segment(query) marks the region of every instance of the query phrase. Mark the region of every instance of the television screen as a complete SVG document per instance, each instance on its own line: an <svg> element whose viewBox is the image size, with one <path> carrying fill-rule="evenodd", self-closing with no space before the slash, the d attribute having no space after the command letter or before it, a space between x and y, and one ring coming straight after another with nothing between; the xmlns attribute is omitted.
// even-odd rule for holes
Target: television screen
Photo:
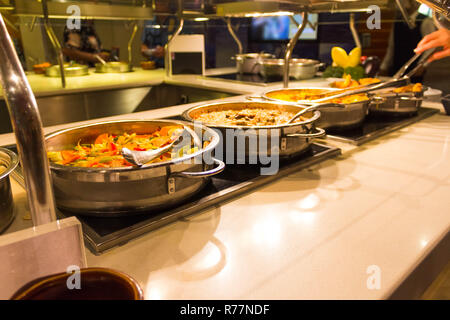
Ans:
<svg viewBox="0 0 450 320"><path fill-rule="evenodd" d="M292 38L297 30L297 25L293 22L289 16L275 16L271 17L260 17L252 19L251 28L251 36L254 41L286 41ZM316 40L317 38L318 14L308 14L308 23L300 37L300 39L307 40ZM302 19L301 15L294 15L294 19L300 24L302 23Z"/></svg>

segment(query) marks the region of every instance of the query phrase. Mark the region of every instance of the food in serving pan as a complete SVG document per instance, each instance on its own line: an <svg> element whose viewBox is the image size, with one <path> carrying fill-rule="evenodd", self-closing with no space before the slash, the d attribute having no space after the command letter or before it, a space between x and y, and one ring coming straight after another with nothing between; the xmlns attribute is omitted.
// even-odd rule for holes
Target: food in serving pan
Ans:
<svg viewBox="0 0 450 320"><path fill-rule="evenodd" d="M406 86L393 89L392 92L398 93L415 92L421 92L423 89L423 87L421 83L416 83L414 84L410 84Z"/></svg>
<svg viewBox="0 0 450 320"><path fill-rule="evenodd" d="M33 68L34 72L37 74L44 74L46 69L50 67L52 65L48 62L44 62L44 63L34 65Z"/></svg>
<svg viewBox="0 0 450 320"><path fill-rule="evenodd" d="M353 79L352 79L351 75L346 75L342 81L336 81L331 83L330 86L335 88L339 88L341 89L354 87L362 85L366 85L380 82L381 80L377 78L362 78L357 81Z"/></svg>
<svg viewBox="0 0 450 320"><path fill-rule="evenodd" d="M232 126L270 126L286 124L296 113L277 109L253 108L244 108L242 109L228 109L217 111L211 111L202 113L193 117L195 121L200 121L205 123ZM300 122L306 120L306 117L298 117L300 118L294 122Z"/></svg>
<svg viewBox="0 0 450 320"><path fill-rule="evenodd" d="M305 101L311 101L325 97L322 94L332 94L332 91L324 89L289 89L287 90L279 90L272 92L266 94L268 98L274 99L291 102ZM358 94L345 97L332 99L326 102L343 104L347 104L357 102L368 100L368 97L364 94Z"/></svg>
<svg viewBox="0 0 450 320"><path fill-rule="evenodd" d="M163 147L171 142L171 136L178 130L182 130L183 126L165 126L154 132L149 134L124 133L120 135L115 135L104 133L98 136L95 141L87 142L79 141L77 145L71 149L47 152L49 160L54 163L62 165L77 167L106 168L128 167L133 165L124 159L121 153L122 148L126 147L131 150L138 151L146 151ZM197 151L197 147L187 146L182 148L175 153L168 152L153 160L149 163L168 161L174 158L182 156L185 154L191 154Z"/></svg>
<svg viewBox="0 0 450 320"><path fill-rule="evenodd" d="M145 70L152 70L156 68L156 64L155 61L142 61L141 64L141 68Z"/></svg>

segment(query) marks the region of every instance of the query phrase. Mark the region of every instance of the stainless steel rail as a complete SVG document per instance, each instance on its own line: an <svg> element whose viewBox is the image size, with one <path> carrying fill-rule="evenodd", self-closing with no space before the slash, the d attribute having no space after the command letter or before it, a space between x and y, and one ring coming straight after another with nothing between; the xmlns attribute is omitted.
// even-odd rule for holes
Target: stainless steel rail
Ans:
<svg viewBox="0 0 450 320"><path fill-rule="evenodd" d="M396 4L400 11L404 20L407 24L410 29L414 29L415 25L415 23L411 21L411 19L407 11L404 7L401 1L402 0L395 0Z"/></svg>
<svg viewBox="0 0 450 320"><path fill-rule="evenodd" d="M172 70L171 62L171 58L169 54L169 49L168 51L171 42L180 34L183 28L184 24L184 19L182 14L183 10L183 5L184 1L183 0L179 0L178 3L178 16L180 20L180 23L178 28L174 34L169 40L165 46L165 64L166 76L171 76Z"/></svg>
<svg viewBox="0 0 450 320"><path fill-rule="evenodd" d="M132 61L132 45L136 34L138 30L138 26L137 22L134 22L133 26L133 30L130 38L128 44L128 61L131 71Z"/></svg>
<svg viewBox="0 0 450 320"><path fill-rule="evenodd" d="M5 25L3 18L0 13L0 62L0 77L12 124L15 133L17 145L27 188L27 196L32 218L35 226L51 222L56 220L54 199L49 166L45 147L44 136L39 113L35 98L30 87Z"/></svg>
<svg viewBox="0 0 450 320"><path fill-rule="evenodd" d="M308 13L306 12L302 12L302 23L293 37L290 41L287 47L285 56L284 61L284 73L283 84L284 88L288 88L289 82L289 74L290 66L289 61L292 55L293 50L299 38L302 33L308 22Z"/></svg>
<svg viewBox="0 0 450 320"><path fill-rule="evenodd" d="M350 13L349 24L350 29L354 40L356 45L358 48L362 48L360 39L357 31L355 25L355 20L354 13Z"/></svg>
<svg viewBox="0 0 450 320"><path fill-rule="evenodd" d="M50 23L48 15L48 11L47 0L42 0L42 8L44 16L44 24L46 32L49 37L53 47L57 55L57 57L58 63L60 67L61 83L63 88L67 87L66 86L66 80L64 68L64 58L61 46L56 36Z"/></svg>
<svg viewBox="0 0 450 320"><path fill-rule="evenodd" d="M243 47L241 41L240 41L232 27L231 22L231 18L227 18L226 21L228 30L231 35L235 41L238 46L238 52L239 54L243 54Z"/></svg>

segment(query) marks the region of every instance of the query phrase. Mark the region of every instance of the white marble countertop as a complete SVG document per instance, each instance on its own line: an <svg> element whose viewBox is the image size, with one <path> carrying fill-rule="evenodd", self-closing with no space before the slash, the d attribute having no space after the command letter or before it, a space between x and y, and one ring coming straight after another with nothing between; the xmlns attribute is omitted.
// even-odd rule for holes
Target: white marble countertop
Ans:
<svg viewBox="0 0 450 320"><path fill-rule="evenodd" d="M422 278L437 270L428 270L411 278L427 256L449 238L450 224L450 117L444 115L440 103L427 103L426 106L440 108L441 113L358 147L326 140L325 142L342 148L343 155L286 177L247 195L209 211L205 211L156 230L99 256L87 252L88 265L113 268L128 273L142 285L147 299L382 299L390 297L395 290L407 282L417 290L424 290ZM30 221L22 219L27 215L25 191L13 182L15 200L19 203L17 217L9 232L31 225ZM191 105L184 105L111 118L157 118L178 114ZM367 283L371 266L380 272L380 288L369 289ZM250 88L234 85L233 90L249 93L266 89L261 87ZM14 142L13 135L0 135L0 146ZM450 252L438 252L438 260L448 261ZM215 85L224 88L225 82L211 80L206 85ZM190 85L205 85L204 81L190 78ZM171 82L184 83L188 78L172 78ZM44 129L47 133L69 125L64 125ZM227 98L232 101L240 97Z"/></svg>

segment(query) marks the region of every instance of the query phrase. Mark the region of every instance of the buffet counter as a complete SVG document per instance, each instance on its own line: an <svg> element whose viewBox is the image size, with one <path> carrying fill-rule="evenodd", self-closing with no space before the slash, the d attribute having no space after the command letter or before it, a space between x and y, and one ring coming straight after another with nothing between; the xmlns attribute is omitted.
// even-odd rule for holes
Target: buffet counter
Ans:
<svg viewBox="0 0 450 320"><path fill-rule="evenodd" d="M326 139L319 142L341 148L342 155L292 174L233 201L182 219L97 256L86 250L89 266L108 267L128 273L142 285L147 299L363 299L418 298L450 258L450 197L450 130L450 117L445 115L441 103L425 102L423 106L440 109L440 113L363 145L357 146ZM281 86L260 87L188 76L181 76L163 80L167 83L216 88L236 93L249 94ZM13 186L17 215L9 233L32 225L27 210L25 191L14 181ZM107 118L112 119L143 119L160 118L178 115L194 104L182 105ZM14 134L0 135L0 146L14 143ZM81 123L44 128L46 133ZM239 96L220 100L225 102L243 98ZM313 85L327 85L317 79Z"/></svg>

